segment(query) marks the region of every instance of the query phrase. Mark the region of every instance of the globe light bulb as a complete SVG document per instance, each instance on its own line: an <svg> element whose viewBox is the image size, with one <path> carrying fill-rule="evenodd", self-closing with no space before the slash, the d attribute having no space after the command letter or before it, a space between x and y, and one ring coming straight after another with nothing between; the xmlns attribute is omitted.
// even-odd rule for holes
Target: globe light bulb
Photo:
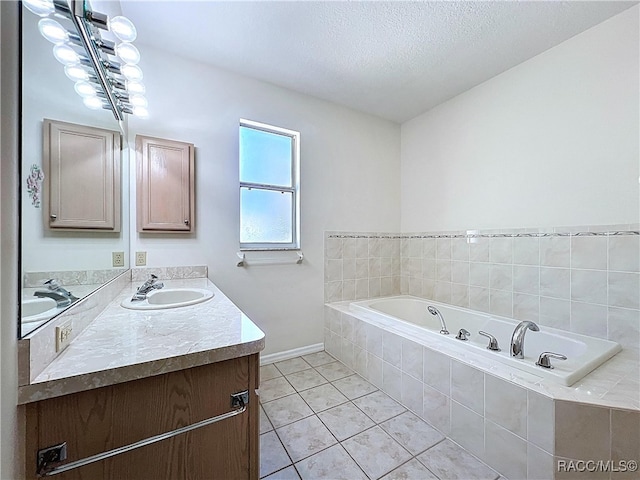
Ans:
<svg viewBox="0 0 640 480"><path fill-rule="evenodd" d="M58 44L53 47L53 52L54 56L58 61L64 65L72 65L80 63L80 57L77 52L67 45L63 44Z"/></svg>
<svg viewBox="0 0 640 480"><path fill-rule="evenodd" d="M126 81L126 87L127 91L133 94L143 94L146 92L146 88L142 82L133 80L134 81Z"/></svg>
<svg viewBox="0 0 640 480"><path fill-rule="evenodd" d="M147 107L148 103L147 99L143 96L139 94L134 94L129 97L129 102L134 106Z"/></svg>
<svg viewBox="0 0 640 480"><path fill-rule="evenodd" d="M122 75L124 75L127 80L142 80L143 76L142 70L136 65L125 64L121 68Z"/></svg>
<svg viewBox="0 0 640 480"><path fill-rule="evenodd" d="M95 110L103 108L103 104L104 105L102 100L96 96L90 96L88 97L84 97L83 99L83 103L89 108Z"/></svg>
<svg viewBox="0 0 640 480"><path fill-rule="evenodd" d="M88 82L84 81L80 81L75 83L74 88L77 93L82 97L96 97L97 92L94 86Z"/></svg>
<svg viewBox="0 0 640 480"><path fill-rule="evenodd" d="M138 50L135 46L130 43L120 43L116 48L116 53L126 64L130 64L134 65L138 63L140 59L140 54Z"/></svg>
<svg viewBox="0 0 640 480"><path fill-rule="evenodd" d="M63 43L67 40L69 35L67 31L56 21L49 18L42 18L38 23L38 28L43 37L49 41L54 44L58 44Z"/></svg>
<svg viewBox="0 0 640 480"><path fill-rule="evenodd" d="M29 10L33 13L39 16L44 17L49 15L55 11L55 8L52 0L23 0L23 5Z"/></svg>
<svg viewBox="0 0 640 480"><path fill-rule="evenodd" d="M132 110L134 116L142 118L146 118L150 115L146 107L139 106L135 106Z"/></svg>
<svg viewBox="0 0 640 480"><path fill-rule="evenodd" d="M64 69L66 76L74 82L79 81L85 81L89 79L89 73L83 68L79 65L67 65Z"/></svg>
<svg viewBox="0 0 640 480"><path fill-rule="evenodd" d="M131 21L127 18L123 16L117 16L109 20L109 30L114 33L115 36L124 42L133 42L137 36L137 32L135 27Z"/></svg>

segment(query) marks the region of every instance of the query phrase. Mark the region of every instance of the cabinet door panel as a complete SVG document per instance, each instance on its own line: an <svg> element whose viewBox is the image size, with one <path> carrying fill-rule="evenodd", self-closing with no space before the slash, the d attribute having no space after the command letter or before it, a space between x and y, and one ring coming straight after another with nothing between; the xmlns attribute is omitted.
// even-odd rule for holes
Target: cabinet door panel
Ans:
<svg viewBox="0 0 640 480"><path fill-rule="evenodd" d="M254 364L259 360L256 355L231 360L51 399L29 405L27 430L30 434L27 443L27 475L34 475L36 450L67 441L68 461L77 460L173 430L230 411L230 394L249 389L250 397L248 408L244 413L192 431L57 475L61 480L70 479L242 479L257 478L256 465L250 461L250 455L257 453L250 422L257 423L258 401L254 389L248 387L252 383ZM37 421L35 432L29 422Z"/></svg>
<svg viewBox="0 0 640 480"><path fill-rule="evenodd" d="M47 197L49 206L44 210L48 217L45 221L49 228L62 229L94 229L120 231L120 136L118 132L55 121L44 120L44 158L45 174L49 191Z"/></svg>
<svg viewBox="0 0 640 480"><path fill-rule="evenodd" d="M136 139L136 144L138 168L137 174L138 206L138 231L160 231L191 232L193 227L194 194L193 190L194 176L194 148L192 144L168 140L147 137L138 135Z"/></svg>

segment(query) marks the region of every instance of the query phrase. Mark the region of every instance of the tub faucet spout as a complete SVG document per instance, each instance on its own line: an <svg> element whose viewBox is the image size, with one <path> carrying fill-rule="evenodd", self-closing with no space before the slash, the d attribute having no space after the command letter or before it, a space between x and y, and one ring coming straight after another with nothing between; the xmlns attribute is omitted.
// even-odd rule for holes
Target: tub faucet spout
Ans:
<svg viewBox="0 0 640 480"><path fill-rule="evenodd" d="M429 312L430 313L435 316L438 316L440 320L441 324L441 328L440 333L445 335L449 335L449 331L447 330L445 322L443 317L439 311L438 309L433 306L429 305L427 308Z"/></svg>
<svg viewBox="0 0 640 480"><path fill-rule="evenodd" d="M534 322L528 321L521 321L516 327L512 335L511 341L510 352L510 356L515 358L522 359L524 358L524 345L525 335L528 330L539 331L539 327Z"/></svg>

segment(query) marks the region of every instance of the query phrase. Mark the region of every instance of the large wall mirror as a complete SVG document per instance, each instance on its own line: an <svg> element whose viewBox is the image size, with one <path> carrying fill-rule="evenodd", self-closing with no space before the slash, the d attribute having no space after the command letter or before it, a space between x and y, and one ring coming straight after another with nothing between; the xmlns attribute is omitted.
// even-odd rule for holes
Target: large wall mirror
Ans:
<svg viewBox="0 0 640 480"><path fill-rule="evenodd" d="M125 126L116 120L111 110L87 108L74 88L74 82L65 76L64 66L53 57L53 45L40 34L38 27L39 18L23 6L21 22L22 75L21 128L21 316L19 330L21 337L27 335L65 309L128 269L129 256L129 235L128 152ZM79 208L88 202L83 198L89 190L83 180L101 168L92 157L91 152L84 154L83 148L91 149L92 141L84 141L92 136L83 131L112 132L113 157L117 167L117 174L113 183L113 192L119 202L115 228L94 228L80 225L67 228L51 228L51 219L56 216L50 208L52 191L58 200L63 197L75 207ZM55 170L49 163L54 156L43 143L47 136L42 131L53 121L55 125L71 125L80 129L78 144L66 149L76 153L75 163L58 164ZM51 187L50 180L61 180L57 176L64 176L66 180L56 183L56 187Z"/></svg>

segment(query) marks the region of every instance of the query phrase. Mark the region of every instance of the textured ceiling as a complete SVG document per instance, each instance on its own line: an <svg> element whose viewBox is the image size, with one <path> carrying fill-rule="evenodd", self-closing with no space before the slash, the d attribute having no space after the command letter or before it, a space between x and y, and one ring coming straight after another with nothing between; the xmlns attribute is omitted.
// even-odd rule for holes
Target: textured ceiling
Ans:
<svg viewBox="0 0 640 480"><path fill-rule="evenodd" d="M546 1L520 2L409 2L386 1L344 2L340 1L248 2L129 1L121 0L122 12L137 25L139 45L149 44L186 57L337 103L397 122L404 122L636 4L637 2L595 1L580 2Z"/></svg>

